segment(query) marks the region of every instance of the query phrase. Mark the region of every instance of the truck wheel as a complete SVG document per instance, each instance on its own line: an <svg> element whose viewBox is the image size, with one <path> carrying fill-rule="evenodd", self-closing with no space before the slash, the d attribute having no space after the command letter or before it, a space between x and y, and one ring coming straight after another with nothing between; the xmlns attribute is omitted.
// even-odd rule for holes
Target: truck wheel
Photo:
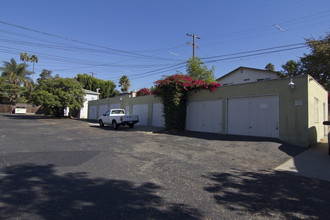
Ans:
<svg viewBox="0 0 330 220"><path fill-rule="evenodd" d="M102 120L100 119L99 121L100 127L104 127L104 124Z"/></svg>
<svg viewBox="0 0 330 220"><path fill-rule="evenodd" d="M134 127L134 123L128 125L130 126L128 127L133 128Z"/></svg>
<svg viewBox="0 0 330 220"><path fill-rule="evenodd" d="M114 129L118 129L119 126L118 125L116 121L114 120L112 123Z"/></svg>

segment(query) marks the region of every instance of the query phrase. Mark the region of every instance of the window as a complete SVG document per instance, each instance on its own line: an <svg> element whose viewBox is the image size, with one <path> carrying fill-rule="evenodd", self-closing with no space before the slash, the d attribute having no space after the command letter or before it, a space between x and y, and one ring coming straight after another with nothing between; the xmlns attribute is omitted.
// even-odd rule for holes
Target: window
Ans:
<svg viewBox="0 0 330 220"><path fill-rule="evenodd" d="M270 80L272 78L259 78L261 79L257 79L257 81L261 81Z"/></svg>
<svg viewBox="0 0 330 220"><path fill-rule="evenodd" d="M319 123L319 109L318 104L319 106L319 101L315 96L314 98L314 123Z"/></svg>
<svg viewBox="0 0 330 220"><path fill-rule="evenodd" d="M115 114L125 114L124 110L112 110L112 112L110 113Z"/></svg>

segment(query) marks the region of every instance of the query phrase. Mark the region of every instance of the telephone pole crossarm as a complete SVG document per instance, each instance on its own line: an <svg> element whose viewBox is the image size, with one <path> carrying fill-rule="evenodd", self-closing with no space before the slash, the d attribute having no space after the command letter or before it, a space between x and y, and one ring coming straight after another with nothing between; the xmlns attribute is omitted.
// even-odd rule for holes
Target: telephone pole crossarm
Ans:
<svg viewBox="0 0 330 220"><path fill-rule="evenodd" d="M200 47L196 46L195 41L196 38L199 39L201 38L199 37L194 34L188 34L187 32L187 36L193 37L193 43L189 42L186 42L189 44L193 46L193 60L195 57L195 48L199 48Z"/></svg>

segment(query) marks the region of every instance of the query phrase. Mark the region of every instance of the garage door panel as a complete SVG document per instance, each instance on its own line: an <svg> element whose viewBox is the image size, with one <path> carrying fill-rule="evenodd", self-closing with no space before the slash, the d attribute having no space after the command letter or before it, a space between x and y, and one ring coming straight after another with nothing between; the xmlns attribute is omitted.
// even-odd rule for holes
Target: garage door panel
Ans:
<svg viewBox="0 0 330 220"><path fill-rule="evenodd" d="M152 106L152 126L159 127L165 127L165 121L163 113L163 107L162 103L153 103Z"/></svg>
<svg viewBox="0 0 330 220"><path fill-rule="evenodd" d="M248 117L249 113L248 109L249 103L249 99L247 98L239 98L235 99L229 99L228 102L228 106L227 110L228 116L228 132L229 134L242 135L248 135L249 131L249 126Z"/></svg>
<svg viewBox="0 0 330 220"><path fill-rule="evenodd" d="M278 126L279 116L279 109L278 102L279 104L278 96L267 96L263 97L256 97L251 100L251 127L250 135L255 136L274 137L278 137L278 130L279 124Z"/></svg>
<svg viewBox="0 0 330 220"><path fill-rule="evenodd" d="M102 116L103 114L107 112L108 108L108 105L99 105L98 112L98 117Z"/></svg>
<svg viewBox="0 0 330 220"><path fill-rule="evenodd" d="M111 105L110 103L109 109L120 109L121 108L121 104L119 103L112 103Z"/></svg>
<svg viewBox="0 0 330 220"><path fill-rule="evenodd" d="M88 106L88 119L92 119L96 120L97 118L97 106Z"/></svg>
<svg viewBox="0 0 330 220"><path fill-rule="evenodd" d="M258 97L234 98L228 99L228 122L227 120L228 128L228 133L230 134L245 135L267 137L273 137L277 138L279 135L278 127L279 129L279 96L261 96Z"/></svg>
<svg viewBox="0 0 330 220"><path fill-rule="evenodd" d="M222 101L220 100L210 100L212 101L190 102L189 102L187 106L186 125L186 130L204 132L221 133L222 129Z"/></svg>
<svg viewBox="0 0 330 220"><path fill-rule="evenodd" d="M148 125L148 104L137 104L133 105L133 115L138 115L139 117L139 123L137 124L142 125Z"/></svg>

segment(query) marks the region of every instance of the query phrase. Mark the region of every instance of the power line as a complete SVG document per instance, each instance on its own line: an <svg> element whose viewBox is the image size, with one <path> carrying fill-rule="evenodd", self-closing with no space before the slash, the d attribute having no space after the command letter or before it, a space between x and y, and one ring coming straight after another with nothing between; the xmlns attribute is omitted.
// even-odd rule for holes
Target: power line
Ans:
<svg viewBox="0 0 330 220"><path fill-rule="evenodd" d="M30 53L34 53L46 60L57 61L72 64L82 64L88 66L102 66L117 67L121 67L142 68L151 68L155 67L171 65L172 64L134 64L127 64L123 65L116 63L108 63L90 60L81 59L77 58L72 58L68 57L60 56L44 53L36 52L37 51L26 50L26 52ZM10 51L12 55L13 54L16 54L20 52L20 50L15 48L3 46L0 46L1 49L2 47L2 50L7 50L4 52Z"/></svg>
<svg viewBox="0 0 330 220"><path fill-rule="evenodd" d="M273 50L259 53L255 53L246 55L231 57L206 61L203 62L205 63L209 63L222 61L227 60L231 60L241 58L249 57L267 54L275 53L285 51L294 50L308 47L305 44L304 46L300 46L296 47L281 49L277 50ZM137 75L131 76L131 79L135 79L147 77L153 75L162 71L167 71L174 70L178 68L182 68L187 63L185 62L181 63L179 63L172 66L167 67L143 73ZM253 51L249 51L238 53L233 54L221 55L222 56L227 56L243 54L253 52L263 51L265 50L281 48L285 47L292 46L302 45L304 43L296 43L298 44L294 44L288 45L275 47L262 49ZM213 57L217 57L219 56L215 56Z"/></svg>
<svg viewBox="0 0 330 220"><path fill-rule="evenodd" d="M284 49L265 52L252 54L239 56L226 58L212 60L206 61L203 62L206 63L217 62L222 61L235 59L248 57L261 55L275 53L285 51L294 50L308 47L306 46L302 46L298 47Z"/></svg>
<svg viewBox="0 0 330 220"><path fill-rule="evenodd" d="M176 59L160 57L153 56L142 54L129 51L121 50L103 46L90 43L65 37L49 33L37 30L22 26L14 24L13 24L3 21L0 20L0 23L17 28L23 29L29 31L40 34L56 38L81 44L99 48L109 50L109 51L118 53L120 55L126 56L128 55L143 58L150 58L164 60L173 60L178 61L178 59Z"/></svg>
<svg viewBox="0 0 330 220"><path fill-rule="evenodd" d="M266 48L255 50L248 51L235 53L219 55L213 56L202 58L200 58L205 60L207 59L211 59L221 57L231 56L235 55L239 55L248 53L257 52L268 50L276 49L281 48L291 47L300 45L304 45L306 43L298 43L294 44L278 46L274 47Z"/></svg>
<svg viewBox="0 0 330 220"><path fill-rule="evenodd" d="M157 69L145 72L138 74L130 75L126 75L131 79L135 79L142 78L150 76L155 75L155 73L161 73L159 72L174 70L178 68L181 68L186 65L186 62L181 62L179 63L162 68ZM119 80L120 77L116 78L107 78L105 79L110 79L115 80L113 81Z"/></svg>

